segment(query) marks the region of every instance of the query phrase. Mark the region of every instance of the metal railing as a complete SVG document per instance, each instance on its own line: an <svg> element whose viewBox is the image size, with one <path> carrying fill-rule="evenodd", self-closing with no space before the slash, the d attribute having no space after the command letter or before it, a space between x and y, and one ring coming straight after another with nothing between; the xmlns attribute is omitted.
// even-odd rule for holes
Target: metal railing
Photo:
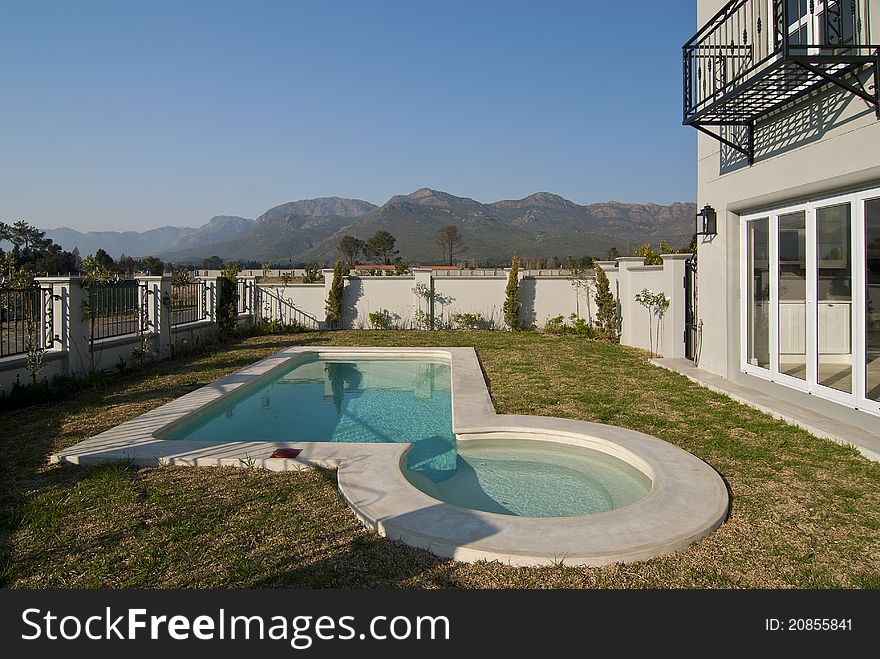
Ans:
<svg viewBox="0 0 880 659"><path fill-rule="evenodd" d="M255 287L252 280L239 279L237 282L237 291L238 295L237 310L238 315L253 313L254 305L254 295L253 290Z"/></svg>
<svg viewBox="0 0 880 659"><path fill-rule="evenodd" d="M138 291L138 282L133 280L125 280L106 284L88 286L87 291L86 321L92 339L102 339L138 333L140 326L140 310Z"/></svg>
<svg viewBox="0 0 880 659"><path fill-rule="evenodd" d="M732 0L683 46L684 96L684 117L686 122L707 107L720 100L778 59L801 56L829 60L866 55L870 49L866 16L868 0ZM747 104L743 108L743 119L747 118L749 108ZM779 90L768 89L768 94Z"/></svg>
<svg viewBox="0 0 880 659"><path fill-rule="evenodd" d="M170 305L169 303L171 313L170 322L172 326L204 320L207 316L206 288L204 282L196 281L183 284L172 284L171 288Z"/></svg>
<svg viewBox="0 0 880 659"><path fill-rule="evenodd" d="M255 306L263 320L276 321L285 324L295 324L307 329L319 330L320 322L316 317L300 309L287 299L279 291L281 287L271 287L255 286Z"/></svg>
<svg viewBox="0 0 880 659"><path fill-rule="evenodd" d="M37 287L0 289L0 357L27 353L29 345L42 348L44 343L41 322L41 290Z"/></svg>

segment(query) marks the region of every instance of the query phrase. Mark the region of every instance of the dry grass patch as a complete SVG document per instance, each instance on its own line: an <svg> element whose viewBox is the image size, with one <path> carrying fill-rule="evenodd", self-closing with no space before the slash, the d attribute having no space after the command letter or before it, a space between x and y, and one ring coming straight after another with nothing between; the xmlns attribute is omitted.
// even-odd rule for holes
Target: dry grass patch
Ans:
<svg viewBox="0 0 880 659"><path fill-rule="evenodd" d="M178 359L127 374L112 382L59 401L4 414L0 419L2 497L0 501L0 574L7 585L18 587L466 587L585 588L880 587L880 465L866 461L854 451L817 438L650 365L641 351L568 337L547 337L533 333L467 332L338 332L250 338L213 355ZM716 468L730 486L733 504L730 519L717 532L679 554L637 563L599 568L515 568L497 563L464 564L442 559L364 531L339 497L333 472L272 473L248 469L133 468L122 465L87 468L45 466L46 455L138 415L287 346L294 345L475 346L499 413L560 416L615 424L650 433L690 451Z"/></svg>

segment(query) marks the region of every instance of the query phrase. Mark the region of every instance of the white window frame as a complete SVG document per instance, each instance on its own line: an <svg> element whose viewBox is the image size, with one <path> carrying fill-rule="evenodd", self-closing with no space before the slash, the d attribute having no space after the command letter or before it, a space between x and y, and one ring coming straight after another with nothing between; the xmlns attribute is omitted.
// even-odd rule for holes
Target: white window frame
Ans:
<svg viewBox="0 0 880 659"><path fill-rule="evenodd" d="M880 402L869 400L866 395L865 365L866 361L865 348L866 344L865 323L867 300L865 273L866 258L865 245L865 203L869 200L880 199L880 187L859 192L831 196L816 200L741 215L740 232L740 368L744 373L880 416ZM818 383L818 306L816 282L817 270L816 237L816 213L819 208L850 203L851 219L850 223L852 255L852 285L850 327L851 331L850 344L852 356L852 393L847 393ZM779 369L779 216L800 211L805 211L807 281L805 289L806 295L806 380L783 374ZM748 223L767 218L769 237L770 308L769 329L770 366L766 369L748 363L748 330L749 306L752 302L749 295Z"/></svg>

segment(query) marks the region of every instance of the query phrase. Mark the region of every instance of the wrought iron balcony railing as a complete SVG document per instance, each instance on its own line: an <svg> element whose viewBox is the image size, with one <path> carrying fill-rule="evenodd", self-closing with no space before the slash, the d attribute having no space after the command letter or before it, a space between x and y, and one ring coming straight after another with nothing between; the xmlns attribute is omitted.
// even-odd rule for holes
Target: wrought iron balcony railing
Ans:
<svg viewBox="0 0 880 659"><path fill-rule="evenodd" d="M874 106L880 119L880 46L870 45L868 13L869 0L732 0L683 46L684 124L693 126L746 156L752 165L754 158L754 129L757 121L825 85L831 83L865 100ZM864 71L872 71L873 92L864 84ZM724 131L724 127L741 127L739 131Z"/></svg>

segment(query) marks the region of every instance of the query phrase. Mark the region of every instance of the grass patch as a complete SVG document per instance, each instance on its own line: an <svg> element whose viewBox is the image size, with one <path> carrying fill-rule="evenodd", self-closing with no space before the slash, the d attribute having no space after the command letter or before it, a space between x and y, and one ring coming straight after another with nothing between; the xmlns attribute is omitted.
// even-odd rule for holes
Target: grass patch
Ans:
<svg viewBox="0 0 880 659"><path fill-rule="evenodd" d="M10 587L361 587L772 588L876 588L880 580L880 465L865 460L854 450L817 438L649 364L643 352L624 347L534 333L353 331L256 337L226 346L222 352L179 359L134 371L64 398L0 415L0 582ZM140 470L123 464L94 467L46 466L47 455L152 409L289 345L475 346L498 413L560 416L619 425L657 436L697 455L721 472L733 494L732 516L718 531L681 553L637 563L596 568L516 568L496 563L462 564L390 541L363 529L338 495L333 471L274 473L253 469L160 467Z"/></svg>

